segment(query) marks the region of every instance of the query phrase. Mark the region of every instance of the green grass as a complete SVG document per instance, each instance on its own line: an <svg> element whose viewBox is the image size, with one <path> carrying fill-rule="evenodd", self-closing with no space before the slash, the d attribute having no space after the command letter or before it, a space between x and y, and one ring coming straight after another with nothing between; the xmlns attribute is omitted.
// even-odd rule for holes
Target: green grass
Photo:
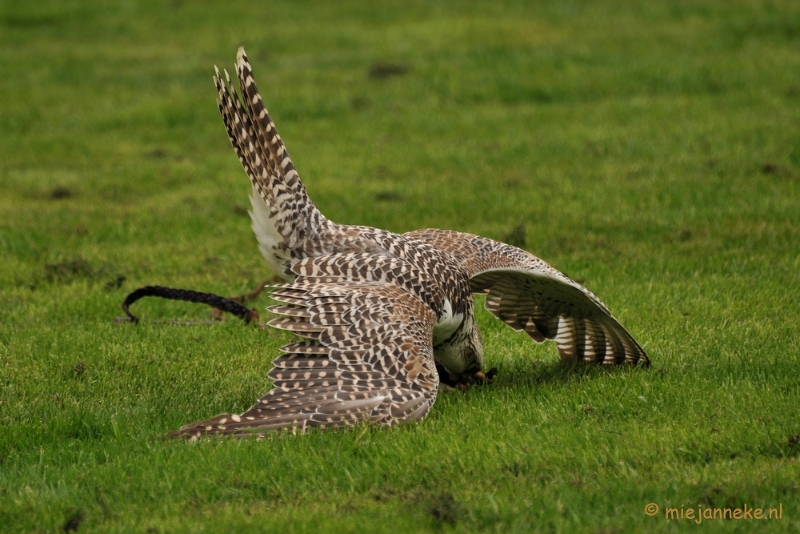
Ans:
<svg viewBox="0 0 800 534"><path fill-rule="evenodd" d="M800 433L800 309L800 4L790 1L608 2L385 2L375 8L359 2L253 2L227 6L213 2L4 2L0 15L0 532L116 531L389 532L444 531L551 532L800 531L800 447L789 440ZM316 205L336 222L377 226L399 232L426 227L446 227L502 239L511 234L533 252L594 290L646 348L654 364L649 370L570 369L559 365L553 344L538 346L480 311L489 364L501 371L492 386L441 395L428 418L419 425L276 437L260 442L209 440L194 444L158 440L159 436L188 422L247 407L270 386L264 375L287 336L225 321L212 327L113 323L125 294L140 285L161 284L229 294L242 293L270 275L258 253L246 213L249 184L230 148L214 103L213 65L231 66L238 46L246 45L260 88ZM666 520L664 508L783 507L781 520ZM209 312L198 306L144 300L134 308L145 319L206 319ZM662 508L655 518L643 513L651 501ZM400 74L381 78L369 74L394 67Z"/></svg>

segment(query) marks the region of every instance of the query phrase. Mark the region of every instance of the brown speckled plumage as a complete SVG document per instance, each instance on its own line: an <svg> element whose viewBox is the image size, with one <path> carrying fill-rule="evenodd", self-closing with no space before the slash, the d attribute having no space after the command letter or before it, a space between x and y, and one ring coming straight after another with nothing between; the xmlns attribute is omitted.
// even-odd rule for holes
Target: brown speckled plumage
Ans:
<svg viewBox="0 0 800 534"><path fill-rule="evenodd" d="M365 422L392 424L423 419L434 403L440 380L435 361L443 367L451 380L472 375L483 368L483 344L474 316L473 293L486 293L486 309L515 330L522 330L539 343L554 338L562 360L617 364L649 364L646 354L596 296L543 261L518 248L481 237L448 230L421 230L401 235L373 228L340 225L327 220L311 202L258 92L245 52L240 48L236 71L244 103L240 101L227 73L213 77L219 94L219 108L234 150L252 183L253 227L265 259L288 283L276 288L271 296L281 304L269 308L279 316L268 323L307 339L282 347L283 355L275 359L269 375L275 387L242 415L225 414L183 427L172 435L195 438L208 434L247 436L279 429L335 428Z"/></svg>

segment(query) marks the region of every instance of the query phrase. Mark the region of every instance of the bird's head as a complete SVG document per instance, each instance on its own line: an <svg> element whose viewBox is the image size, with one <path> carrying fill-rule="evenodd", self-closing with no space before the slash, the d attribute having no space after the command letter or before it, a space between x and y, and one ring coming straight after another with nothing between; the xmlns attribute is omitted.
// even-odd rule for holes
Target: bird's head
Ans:
<svg viewBox="0 0 800 534"><path fill-rule="evenodd" d="M486 380L486 376L483 372L484 356L484 349L482 337L477 325L473 323L467 325L460 331L460 335L455 336L446 342L436 347L437 368L439 372L441 382L451 386L470 384Z"/></svg>

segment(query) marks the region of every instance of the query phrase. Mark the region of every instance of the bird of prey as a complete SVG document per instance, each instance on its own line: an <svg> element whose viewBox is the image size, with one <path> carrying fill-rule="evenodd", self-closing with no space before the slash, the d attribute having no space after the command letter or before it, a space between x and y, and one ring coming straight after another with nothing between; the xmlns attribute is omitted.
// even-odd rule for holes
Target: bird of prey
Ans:
<svg viewBox="0 0 800 534"><path fill-rule="evenodd" d="M242 415L225 414L183 427L172 434L195 439L207 434L246 436L281 429L300 431L344 427L366 422L388 425L422 420L434 404L440 383L455 384L474 377L483 378L484 346L474 315L473 294L486 293L485 308L513 329L522 331L539 343L552 338L563 361L595 363L610 366L622 364L649 365L647 354L594 294L535 256L516 247L474 235L449 230L427 229L400 234L368 227L341 225L328 220L311 202L260 95L244 49L238 49L236 71L242 98L238 97L227 71L214 76L222 118L233 148L251 182L252 226L265 261L287 282L276 287L270 296L281 304L267 308L278 316L267 324L289 331L304 339L283 346L269 374L274 387Z"/></svg>

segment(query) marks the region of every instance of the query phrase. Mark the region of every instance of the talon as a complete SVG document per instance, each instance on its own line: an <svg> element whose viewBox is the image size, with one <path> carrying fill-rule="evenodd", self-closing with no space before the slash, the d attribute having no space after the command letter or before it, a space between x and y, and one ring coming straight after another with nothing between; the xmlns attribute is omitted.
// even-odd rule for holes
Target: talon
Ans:
<svg viewBox="0 0 800 534"><path fill-rule="evenodd" d="M472 375L472 379L480 383L491 383L497 374L497 368L492 368L486 372L482 371L479 371Z"/></svg>

